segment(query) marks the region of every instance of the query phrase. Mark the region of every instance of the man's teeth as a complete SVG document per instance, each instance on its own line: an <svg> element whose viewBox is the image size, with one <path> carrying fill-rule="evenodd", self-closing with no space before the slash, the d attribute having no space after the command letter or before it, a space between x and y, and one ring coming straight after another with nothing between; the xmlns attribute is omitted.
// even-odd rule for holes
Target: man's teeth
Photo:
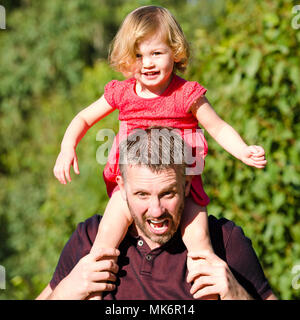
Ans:
<svg viewBox="0 0 300 320"><path fill-rule="evenodd" d="M167 220L150 220L150 224L155 228L160 228L164 227L167 222Z"/></svg>

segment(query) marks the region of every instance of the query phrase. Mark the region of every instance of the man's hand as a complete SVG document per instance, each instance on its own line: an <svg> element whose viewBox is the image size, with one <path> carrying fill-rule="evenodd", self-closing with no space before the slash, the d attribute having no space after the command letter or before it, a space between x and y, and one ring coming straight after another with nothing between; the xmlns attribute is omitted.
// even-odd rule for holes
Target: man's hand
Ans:
<svg viewBox="0 0 300 320"><path fill-rule="evenodd" d="M241 157L241 161L245 163L247 165L261 169L265 167L267 163L267 161L265 158L265 153L264 149L260 146L256 146L252 145L254 146L247 146L244 150L243 148L243 153Z"/></svg>
<svg viewBox="0 0 300 320"><path fill-rule="evenodd" d="M199 299L218 294L221 300L248 300L252 298L238 282L233 275L226 262L221 259L212 252L202 251L200 252L188 253L188 259L204 259L206 263L202 263L197 266L197 268L193 268L188 275L187 280L188 283L194 282L191 288L191 293L195 299Z"/></svg>
<svg viewBox="0 0 300 320"><path fill-rule="evenodd" d="M97 254L91 253L85 256L80 260L67 277L63 279L51 294L50 299L59 300L82 300L87 298L91 294L96 292L111 291L115 290L115 285L107 282L108 281L115 281L118 270L118 266L114 260L119 254L119 250L112 248L103 248Z"/></svg>

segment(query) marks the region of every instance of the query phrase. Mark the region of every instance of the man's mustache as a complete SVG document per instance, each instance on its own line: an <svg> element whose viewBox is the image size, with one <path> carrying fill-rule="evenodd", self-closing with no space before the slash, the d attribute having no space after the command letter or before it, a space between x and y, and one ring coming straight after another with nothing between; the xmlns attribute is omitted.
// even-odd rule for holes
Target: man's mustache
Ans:
<svg viewBox="0 0 300 320"><path fill-rule="evenodd" d="M164 212L161 216L157 217L154 217L150 215L145 216L144 215L143 220L147 221L145 220L159 220L166 219L173 220L173 218L168 212Z"/></svg>

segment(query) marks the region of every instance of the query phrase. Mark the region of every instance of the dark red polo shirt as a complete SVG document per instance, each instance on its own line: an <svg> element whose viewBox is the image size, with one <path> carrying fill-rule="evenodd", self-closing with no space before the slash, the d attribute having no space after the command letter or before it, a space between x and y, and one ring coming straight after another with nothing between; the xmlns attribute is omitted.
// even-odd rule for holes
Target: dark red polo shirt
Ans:
<svg viewBox="0 0 300 320"><path fill-rule="evenodd" d="M118 262L120 268L118 274L117 288L113 293L104 293L104 299L131 300L145 300L149 299L160 300L184 300L193 299L189 292L191 285L186 282L187 273L186 262L187 251L181 238L180 232L177 232L169 242L158 248L151 250L142 237L133 237L128 233L119 248L121 253ZM236 278L252 297L259 299L266 299L272 292L249 239L245 236L241 228L237 226L231 221L223 218L219 219L209 215L209 226L212 243L216 254L227 263ZM65 246L61 255L50 285L53 290L61 280L66 277L81 258L89 253L97 233L101 216L95 215L79 225Z"/></svg>

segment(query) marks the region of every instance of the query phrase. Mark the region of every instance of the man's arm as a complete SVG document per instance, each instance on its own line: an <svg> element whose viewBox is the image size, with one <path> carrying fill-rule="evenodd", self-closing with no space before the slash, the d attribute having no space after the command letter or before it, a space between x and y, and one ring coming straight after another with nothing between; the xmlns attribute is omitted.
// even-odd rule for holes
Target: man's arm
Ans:
<svg viewBox="0 0 300 320"><path fill-rule="evenodd" d="M235 278L232 273L226 262L224 261L212 252L206 251L188 253L188 264L190 259L203 259L206 263L205 264L201 263L188 274L187 281L189 283L193 282L191 289L191 293L195 299L199 299L214 295L219 295L221 300L251 300L253 299L249 293L243 288Z"/></svg>
<svg viewBox="0 0 300 320"><path fill-rule="evenodd" d="M267 280L257 256L252 245L251 240L246 237L242 229L234 224L233 222L223 218L219 220L210 215L210 226L212 234L222 234L224 246L222 250L215 251L221 257L215 256L207 257L205 252L195 253L195 258L189 257L189 259L196 259L202 256L202 260L206 260L207 265L212 264L213 268L210 270L194 270L199 273L193 279L204 273L201 281L194 284L201 289L206 286L215 285L219 290L223 290L223 296L227 298L226 288L230 288L234 293L235 299L243 299L250 298L244 295L245 292L254 299L277 299L273 293ZM205 273L211 272L213 276L218 276L218 283L213 283L211 279ZM221 240L219 239L215 244L217 249ZM205 265L205 263L199 263L199 265ZM203 280L208 283L203 284ZM212 240L216 240L213 236ZM192 273L189 277L193 275Z"/></svg>
<svg viewBox="0 0 300 320"><path fill-rule="evenodd" d="M226 240L225 244L226 260L227 263L234 276L237 280L247 291L255 299L262 299L264 300L270 296L272 292L270 285L265 275L261 264L254 249L251 241L244 233L242 228L236 225L231 220L222 227L226 226L227 233L229 236Z"/></svg>
<svg viewBox="0 0 300 320"><path fill-rule="evenodd" d="M188 283L194 282L191 288L191 293L195 299L205 298L207 296L218 294L221 300L253 300L253 297L241 286L232 273L226 262L213 253L204 251L202 252L188 253L188 264L190 259L204 259L207 263L205 264L201 263L194 271L190 272L187 279ZM277 300L277 298L272 292L265 300Z"/></svg>
<svg viewBox="0 0 300 320"><path fill-rule="evenodd" d="M51 295L53 291L49 283L45 288L39 295L40 296L36 297L36 300L49 300L50 296Z"/></svg>
<svg viewBox="0 0 300 320"><path fill-rule="evenodd" d="M278 299L274 294L273 292L264 300L278 300Z"/></svg>
<svg viewBox="0 0 300 320"><path fill-rule="evenodd" d="M97 255L91 253L80 259L73 269L53 290L49 284L36 299L39 300L81 300L85 299L95 292L112 291L115 289L115 285L111 283L107 283L107 281L115 281L116 277L115 275L118 270L118 266L113 259L119 255L119 250L112 248L103 248Z"/></svg>

